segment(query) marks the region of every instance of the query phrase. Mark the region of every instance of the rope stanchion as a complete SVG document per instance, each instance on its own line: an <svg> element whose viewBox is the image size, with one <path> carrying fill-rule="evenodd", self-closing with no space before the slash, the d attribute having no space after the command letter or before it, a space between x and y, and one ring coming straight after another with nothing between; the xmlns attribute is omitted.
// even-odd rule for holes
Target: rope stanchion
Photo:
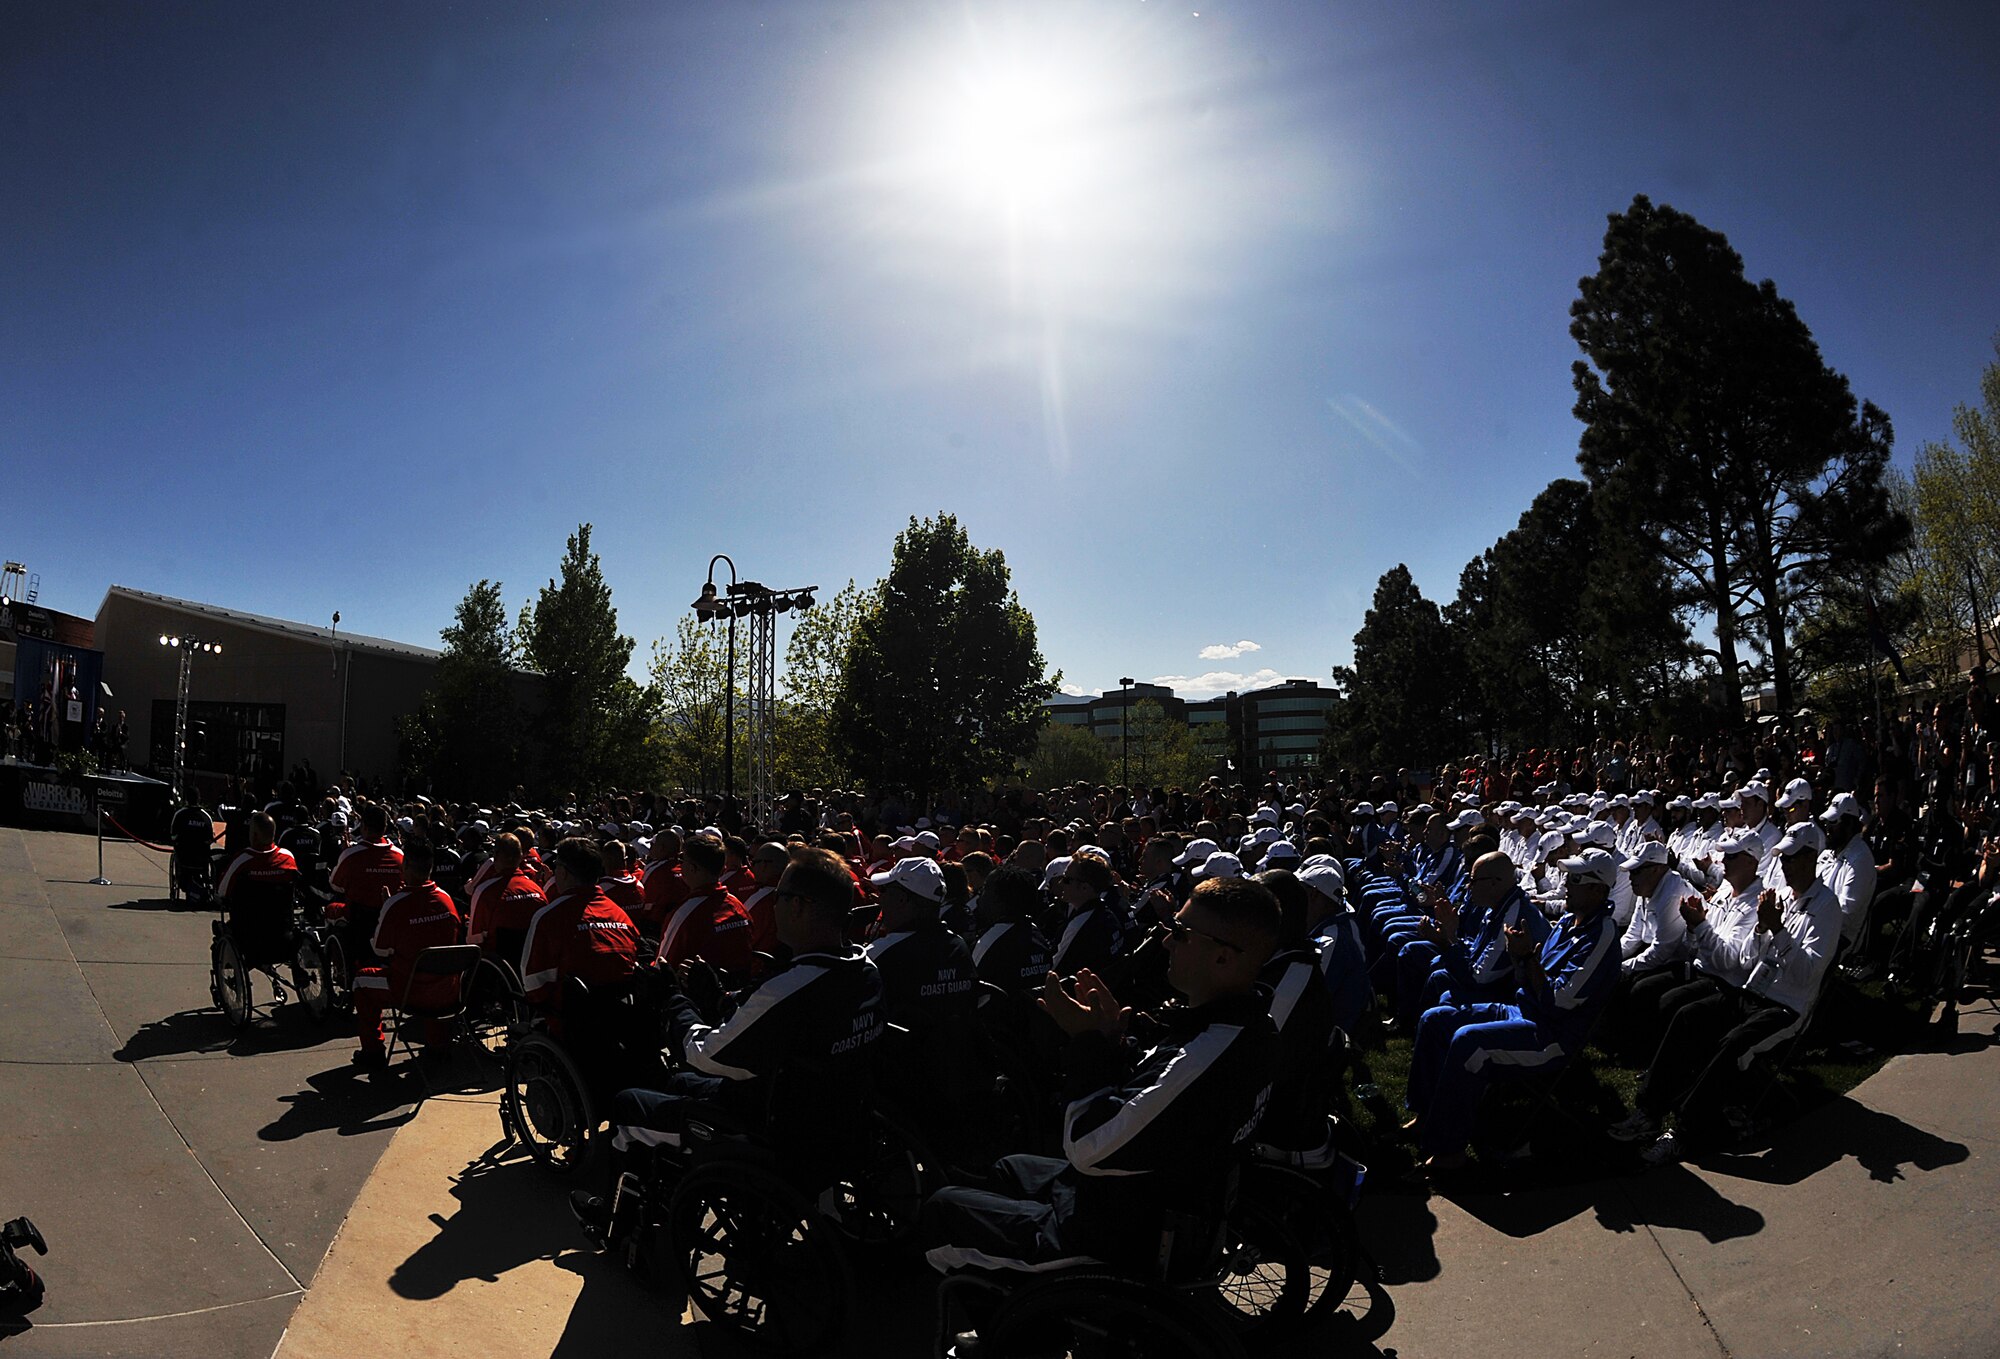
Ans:
<svg viewBox="0 0 2000 1359"><path fill-rule="evenodd" d="M108 813L104 813L103 818L128 839L149 849L159 852L170 854L174 852L171 846L154 844L138 836L126 828Z"/></svg>

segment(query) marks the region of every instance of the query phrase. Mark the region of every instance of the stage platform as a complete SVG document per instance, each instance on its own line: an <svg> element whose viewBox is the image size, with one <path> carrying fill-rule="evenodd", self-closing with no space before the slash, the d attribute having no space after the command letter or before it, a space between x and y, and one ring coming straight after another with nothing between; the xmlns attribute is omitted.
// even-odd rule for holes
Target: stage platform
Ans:
<svg viewBox="0 0 2000 1359"><path fill-rule="evenodd" d="M39 829L95 833L98 807L137 836L165 841L171 813L170 785L129 771L88 775L79 780L49 766L6 760L0 762L0 824Z"/></svg>

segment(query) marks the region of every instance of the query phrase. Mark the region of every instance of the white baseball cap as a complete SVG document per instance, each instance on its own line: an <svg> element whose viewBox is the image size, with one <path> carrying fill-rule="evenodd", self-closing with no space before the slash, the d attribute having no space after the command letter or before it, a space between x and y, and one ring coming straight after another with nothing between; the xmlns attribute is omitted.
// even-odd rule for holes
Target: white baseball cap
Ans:
<svg viewBox="0 0 2000 1359"><path fill-rule="evenodd" d="M1820 820L1829 824L1834 823L1845 817L1852 817L1859 821L1866 821L1866 811L1852 792L1844 792L1835 795L1831 800L1826 810L1820 815Z"/></svg>
<svg viewBox="0 0 2000 1359"><path fill-rule="evenodd" d="M1336 865L1320 856L1314 856L1322 861L1308 863L1297 870L1296 875L1300 882L1330 898L1345 902L1344 876Z"/></svg>
<svg viewBox="0 0 2000 1359"><path fill-rule="evenodd" d="M1213 839L1200 838L1189 842L1183 853L1172 861L1176 866L1185 867L1202 863L1211 855L1219 851L1219 846Z"/></svg>
<svg viewBox="0 0 2000 1359"><path fill-rule="evenodd" d="M1793 825L1773 849L1773 854L1782 859L1798 853L1809 851L1816 854L1825 849L1825 838L1820 828L1815 822L1807 821Z"/></svg>
<svg viewBox="0 0 2000 1359"><path fill-rule="evenodd" d="M1802 778L1794 778L1787 785L1775 804L1777 809L1784 810L1800 803L1812 803L1815 799L1814 791L1808 781Z"/></svg>
<svg viewBox="0 0 2000 1359"><path fill-rule="evenodd" d="M1610 886L1615 885L1619 868L1619 858L1604 849L1591 848L1582 851L1575 857L1559 860L1557 865L1571 876L1590 879Z"/></svg>
<svg viewBox="0 0 2000 1359"><path fill-rule="evenodd" d="M1665 865L1670 861L1665 845L1660 841L1647 840L1630 857L1622 861L1621 866L1628 874L1648 865Z"/></svg>
<svg viewBox="0 0 2000 1359"><path fill-rule="evenodd" d="M938 864L933 860L920 856L912 856L900 860L886 872L871 875L870 880L877 887L892 885L902 887L922 899L934 903L942 903L945 895L944 877Z"/></svg>
<svg viewBox="0 0 2000 1359"><path fill-rule="evenodd" d="M1219 851L1210 855L1204 863L1195 867L1191 872L1191 876L1198 879L1225 878L1239 878L1243 876L1243 868L1240 858L1235 854Z"/></svg>

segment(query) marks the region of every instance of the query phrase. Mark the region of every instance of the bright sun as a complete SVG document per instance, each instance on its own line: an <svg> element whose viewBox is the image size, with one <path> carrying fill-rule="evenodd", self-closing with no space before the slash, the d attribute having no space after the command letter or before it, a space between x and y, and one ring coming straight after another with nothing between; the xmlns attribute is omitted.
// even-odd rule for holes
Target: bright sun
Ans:
<svg viewBox="0 0 2000 1359"><path fill-rule="evenodd" d="M972 198L996 198L1013 211L1060 212L1073 189L1086 159L1087 113L1072 84L1049 72L1022 68L1000 68L967 75L942 98L931 152L946 179Z"/></svg>

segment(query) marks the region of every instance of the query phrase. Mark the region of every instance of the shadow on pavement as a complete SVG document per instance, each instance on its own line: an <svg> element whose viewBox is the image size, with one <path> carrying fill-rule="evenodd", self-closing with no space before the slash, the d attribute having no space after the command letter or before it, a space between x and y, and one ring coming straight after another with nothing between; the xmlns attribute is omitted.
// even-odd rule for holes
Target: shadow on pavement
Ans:
<svg viewBox="0 0 2000 1359"><path fill-rule="evenodd" d="M1675 1163L1632 1180L1604 1186L1595 1203L1597 1221L1608 1230L1628 1234L1639 1226L1664 1227L1697 1232L1708 1242L1713 1243L1755 1235L1763 1230L1767 1220L1754 1208L1733 1202L1684 1166Z"/></svg>
<svg viewBox="0 0 2000 1359"><path fill-rule="evenodd" d="M133 1062L185 1054L227 1053L236 1055L297 1051L315 1047L338 1035L330 1026L314 1023L296 1003L290 1003L265 1012L240 1033L231 1028L219 1010L209 1007L181 1011L139 1027L113 1055L118 1061ZM267 982L259 978L260 995Z"/></svg>
<svg viewBox="0 0 2000 1359"><path fill-rule="evenodd" d="M695 1331L715 1332L713 1327L680 1328L683 1301L677 1293L643 1291L619 1262L611 1256L583 1250L569 1250L555 1257L555 1267L578 1275L583 1283L563 1332L551 1352L550 1359L594 1359L630 1348L633 1334L632 1315L635 1305L655 1309L670 1338L688 1332L678 1344L672 1338L661 1348L667 1354L730 1354L736 1351L694 1340Z"/></svg>
<svg viewBox="0 0 2000 1359"><path fill-rule="evenodd" d="M1366 1194L1356 1211L1357 1228L1370 1253L1374 1256L1384 1285L1424 1282L1438 1277L1441 1266L1433 1244L1438 1221L1424 1194L1383 1192Z"/></svg>
<svg viewBox="0 0 2000 1359"><path fill-rule="evenodd" d="M430 1214L438 1233L395 1267L388 1281L392 1290L403 1297L421 1301L441 1297L469 1278L495 1282L501 1275L531 1262L552 1260L578 1242L560 1188L528 1158L497 1159L510 1143L502 1138L454 1176L451 1193L460 1205L450 1218Z"/></svg>
<svg viewBox="0 0 2000 1359"><path fill-rule="evenodd" d="M424 1088L415 1070L406 1066L364 1077L357 1068L344 1064L307 1077L308 1089L278 1099L289 1107L278 1117L257 1131L262 1141L288 1141L314 1132L332 1130L342 1136L355 1136L397 1127L413 1118Z"/></svg>
<svg viewBox="0 0 2000 1359"><path fill-rule="evenodd" d="M205 904L190 904L184 900L178 901L163 897L136 899L124 902L107 903L106 909L122 911L177 912L192 914L212 910Z"/></svg>
<svg viewBox="0 0 2000 1359"><path fill-rule="evenodd" d="M1763 1154L1721 1154L1704 1157L1698 1164L1723 1174L1769 1184L1796 1185L1851 1155L1867 1170L1873 1180L1886 1183L1903 1178L1904 1166L1926 1172L1965 1161L1970 1156L1967 1147L1912 1125L1888 1113L1872 1110L1843 1095L1818 1108L1813 1116L1784 1130L1782 1137Z"/></svg>

